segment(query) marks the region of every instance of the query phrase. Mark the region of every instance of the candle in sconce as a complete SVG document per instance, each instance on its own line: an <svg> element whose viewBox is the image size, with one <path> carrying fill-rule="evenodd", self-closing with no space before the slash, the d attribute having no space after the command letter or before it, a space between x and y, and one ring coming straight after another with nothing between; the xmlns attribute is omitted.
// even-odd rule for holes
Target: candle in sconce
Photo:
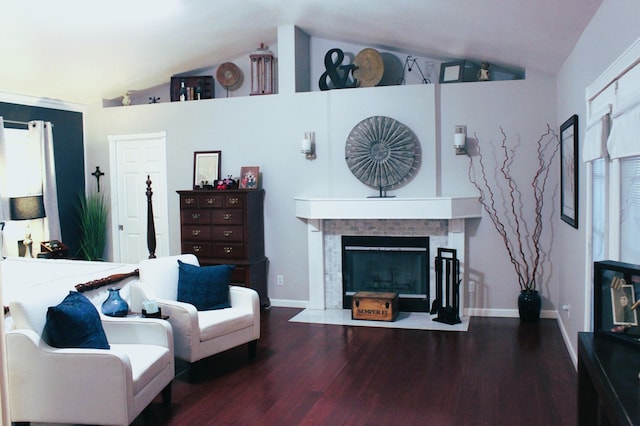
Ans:
<svg viewBox="0 0 640 426"><path fill-rule="evenodd" d="M311 151L311 140L307 138L301 140L301 152L303 153L307 153Z"/></svg>

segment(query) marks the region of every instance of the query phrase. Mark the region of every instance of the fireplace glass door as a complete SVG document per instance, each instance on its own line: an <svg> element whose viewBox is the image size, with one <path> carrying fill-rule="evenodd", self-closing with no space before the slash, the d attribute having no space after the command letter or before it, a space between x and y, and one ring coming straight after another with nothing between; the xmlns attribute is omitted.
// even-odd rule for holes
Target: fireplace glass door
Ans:
<svg viewBox="0 0 640 426"><path fill-rule="evenodd" d="M343 303L344 309L351 309L352 296L358 291L391 292L398 293L400 311L428 311L429 291L429 237L388 237L366 236L342 236Z"/></svg>

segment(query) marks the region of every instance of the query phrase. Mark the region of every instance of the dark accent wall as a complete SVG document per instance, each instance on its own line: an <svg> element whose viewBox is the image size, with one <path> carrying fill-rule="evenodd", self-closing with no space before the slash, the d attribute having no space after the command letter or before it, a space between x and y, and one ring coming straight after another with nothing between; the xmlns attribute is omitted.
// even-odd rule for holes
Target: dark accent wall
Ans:
<svg viewBox="0 0 640 426"><path fill-rule="evenodd" d="M69 248L69 255L74 257L78 250L79 232L77 222L76 204L80 193L84 194L84 169L83 120L82 113L70 111L0 102L0 115L6 120L10 120L26 122L33 120L41 120L53 123L54 152L61 231L63 241ZM5 128L25 128L24 126L14 125L6 123ZM39 251L39 247L34 247L34 255Z"/></svg>

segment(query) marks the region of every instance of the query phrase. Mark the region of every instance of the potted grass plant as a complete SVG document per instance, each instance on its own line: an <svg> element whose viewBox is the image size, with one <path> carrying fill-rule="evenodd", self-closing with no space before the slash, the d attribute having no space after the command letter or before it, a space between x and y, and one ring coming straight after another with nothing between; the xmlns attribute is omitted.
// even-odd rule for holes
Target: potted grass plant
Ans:
<svg viewBox="0 0 640 426"><path fill-rule="evenodd" d="M80 243L79 253L84 259L92 261L97 260L103 260L103 257L106 244L107 232L107 221L109 210L109 204L106 196L98 192L93 192L86 195L80 194L77 205L79 217Z"/></svg>

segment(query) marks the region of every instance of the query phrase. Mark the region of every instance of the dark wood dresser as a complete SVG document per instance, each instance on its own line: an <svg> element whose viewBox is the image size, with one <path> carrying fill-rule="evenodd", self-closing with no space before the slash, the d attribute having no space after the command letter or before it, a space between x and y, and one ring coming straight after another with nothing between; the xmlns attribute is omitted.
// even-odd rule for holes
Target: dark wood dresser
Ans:
<svg viewBox="0 0 640 426"><path fill-rule="evenodd" d="M610 338L592 333L580 332L578 338L578 424L582 426L587 425L640 425L640 380L638 376L640 369L640 350L627 344L614 341Z"/></svg>
<svg viewBox="0 0 640 426"><path fill-rule="evenodd" d="M252 288L259 293L261 306L266 307L270 305L267 289L267 260L264 250L264 216L263 211L264 189L254 190L193 190L177 191L180 197L181 239L182 253L192 253L196 255L201 265L232 264L236 266L232 275L232 283Z"/></svg>

